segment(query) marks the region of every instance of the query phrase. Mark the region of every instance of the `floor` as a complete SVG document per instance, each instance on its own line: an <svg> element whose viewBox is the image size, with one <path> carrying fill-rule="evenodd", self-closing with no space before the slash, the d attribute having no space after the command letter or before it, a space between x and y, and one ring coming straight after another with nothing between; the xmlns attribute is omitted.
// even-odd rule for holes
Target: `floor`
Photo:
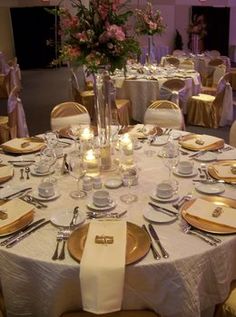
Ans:
<svg viewBox="0 0 236 317"><path fill-rule="evenodd" d="M23 87L21 97L25 111L30 135L34 135L50 129L50 113L53 107L59 103L70 100L69 77L68 71L66 67L61 67L63 68L28 70L22 71L22 85ZM196 133L204 134L208 134L224 138L227 143L228 141L229 131L229 127L214 129L210 129L193 126L187 126L186 130ZM0 114L7 108L3 101L0 101ZM234 92L234 100L236 100L236 92Z"/></svg>

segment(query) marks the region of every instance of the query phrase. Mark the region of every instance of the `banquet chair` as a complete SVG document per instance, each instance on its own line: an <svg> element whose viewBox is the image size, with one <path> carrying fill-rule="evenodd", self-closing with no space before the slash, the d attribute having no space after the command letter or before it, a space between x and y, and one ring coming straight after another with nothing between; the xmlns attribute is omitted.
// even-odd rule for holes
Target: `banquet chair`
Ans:
<svg viewBox="0 0 236 317"><path fill-rule="evenodd" d="M72 69L71 72L71 82L72 94L74 101L79 103L85 106L89 113L91 120L95 125L96 121L96 117L94 105L94 92L92 87L90 83L90 86L85 90L80 90L79 82L75 73ZM123 126L127 126L130 124L131 110L131 104L130 100L126 99L115 99L115 107L112 111L112 115L117 115L119 123Z"/></svg>
<svg viewBox="0 0 236 317"><path fill-rule="evenodd" d="M203 85L206 86L212 86L213 82L213 79L214 73L217 67L221 66L219 65L224 65L224 61L223 60L219 58L215 58L215 59L210 60L206 68L206 71L204 75L203 81Z"/></svg>
<svg viewBox="0 0 236 317"><path fill-rule="evenodd" d="M167 56L169 57L166 57L164 66L169 65L176 66L174 67L179 67L180 61L177 57L171 56Z"/></svg>
<svg viewBox="0 0 236 317"><path fill-rule="evenodd" d="M86 124L90 125L90 117L88 112L86 108L82 105L78 103L74 102L66 102L59 104L54 107L51 112L51 130L53 131L62 129L74 124L75 125L82 124Z"/></svg>
<svg viewBox="0 0 236 317"><path fill-rule="evenodd" d="M207 94L215 96L217 91L217 88L218 84L223 76L225 75L226 71L226 66L224 64L220 64L222 65L217 66L213 72L213 75L212 82L211 86L202 86L201 89L201 93Z"/></svg>
<svg viewBox="0 0 236 317"><path fill-rule="evenodd" d="M232 88L229 82L222 82L215 96L200 93L199 95L190 97L187 104L187 124L202 126L212 128L218 128L219 126L223 126L231 124L233 119L233 103Z"/></svg>
<svg viewBox="0 0 236 317"><path fill-rule="evenodd" d="M180 63L179 66L180 69L194 70L194 62L190 59L186 59Z"/></svg>
<svg viewBox="0 0 236 317"><path fill-rule="evenodd" d="M232 146L236 147L236 119L232 124L230 129L229 136L229 144Z"/></svg>
<svg viewBox="0 0 236 317"><path fill-rule="evenodd" d="M184 129L184 118L181 110L178 105L170 101L164 100L158 100L154 102L146 109L144 116L144 124L152 124L165 128Z"/></svg>
<svg viewBox="0 0 236 317"><path fill-rule="evenodd" d="M236 281L234 281L231 283L231 287L229 295L223 303L217 305L215 311L214 317L236 317Z"/></svg>
<svg viewBox="0 0 236 317"><path fill-rule="evenodd" d="M184 91L185 87L185 81L181 79L177 78L173 78L165 81L162 86L160 91L161 99L167 99L175 103L179 106L180 106L180 101L179 99L180 93ZM163 89L165 89L165 93L166 93L168 89L171 93L171 94L170 98L162 98L163 93Z"/></svg>
<svg viewBox="0 0 236 317"><path fill-rule="evenodd" d="M161 317L158 314L150 310L124 310L120 311L111 313L101 314L97 315L95 314L83 311L71 312L67 312L63 313L60 317L94 317L98 316L103 317Z"/></svg>

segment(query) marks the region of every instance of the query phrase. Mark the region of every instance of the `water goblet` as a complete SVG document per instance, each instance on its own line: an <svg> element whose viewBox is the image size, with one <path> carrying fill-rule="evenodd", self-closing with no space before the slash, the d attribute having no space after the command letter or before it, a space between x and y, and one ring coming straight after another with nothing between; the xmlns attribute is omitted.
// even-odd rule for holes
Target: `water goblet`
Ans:
<svg viewBox="0 0 236 317"><path fill-rule="evenodd" d="M172 179L172 172L174 168L178 165L180 155L178 146L173 142L169 141L163 148L161 154L162 154L162 158L164 165L168 168L169 176L169 181L173 188L174 192L177 192L178 188L178 183L177 181Z"/></svg>
<svg viewBox="0 0 236 317"><path fill-rule="evenodd" d="M137 167L133 166L123 166L120 168L120 172L122 176L122 178L124 183L127 183L128 187L128 193L120 196L121 201L122 201L128 204L132 203L138 200L138 196L136 194L130 193L130 189L132 184L137 181L138 171Z"/></svg>
<svg viewBox="0 0 236 317"><path fill-rule="evenodd" d="M77 183L77 189L70 192L70 196L75 199L80 199L85 197L86 196L86 192L80 189L80 180L85 176L86 172L86 163L81 159L80 158L76 152L72 152L68 154L68 156L69 174L74 178L76 179Z"/></svg>
<svg viewBox="0 0 236 317"><path fill-rule="evenodd" d="M77 146L78 145L79 147L79 141L78 141L80 136L81 128L81 126L79 125L71 125L68 130L68 132L67 132L70 137L74 142L74 147L77 151L79 150Z"/></svg>

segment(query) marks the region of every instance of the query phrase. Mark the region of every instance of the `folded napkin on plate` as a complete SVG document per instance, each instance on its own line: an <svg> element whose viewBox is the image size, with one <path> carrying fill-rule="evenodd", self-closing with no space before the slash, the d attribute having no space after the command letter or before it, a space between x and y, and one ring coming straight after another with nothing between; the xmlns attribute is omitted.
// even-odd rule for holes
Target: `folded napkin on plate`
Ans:
<svg viewBox="0 0 236 317"><path fill-rule="evenodd" d="M236 174L233 174L231 170L231 166L229 165L214 165L214 169L216 173L219 178L236 178Z"/></svg>
<svg viewBox="0 0 236 317"><path fill-rule="evenodd" d="M5 178L9 177L13 175L13 167L9 165L5 165L7 166L0 166L0 180L4 179Z"/></svg>
<svg viewBox="0 0 236 317"><path fill-rule="evenodd" d="M8 150L16 151L18 152L25 153L38 150L43 146L44 146L44 143L36 140L37 139L31 141L30 139L26 138L16 138L2 144L2 148Z"/></svg>
<svg viewBox="0 0 236 317"><path fill-rule="evenodd" d="M186 210L186 213L191 216L213 223L223 225L232 228L236 228L236 210L233 208L223 206L219 206L222 208L222 213L217 217L213 217L213 215L212 215L214 211L218 206L217 206L213 203L200 198L195 200L191 206Z"/></svg>
<svg viewBox="0 0 236 317"><path fill-rule="evenodd" d="M10 195L14 195L12 194L17 193L22 190L23 191L25 189L29 188L29 184L28 186L26 185L22 186L23 185L19 186L15 186L13 187L7 186L4 188L0 190L0 200L5 198Z"/></svg>
<svg viewBox="0 0 236 317"><path fill-rule="evenodd" d="M206 135L202 134L204 135L199 135L199 137L195 138L196 137L188 139L181 141L181 144L188 146L190 146L197 150L205 149L208 146L210 146L218 142L223 141L221 138L219 138L212 136ZM198 139L204 141L204 144L200 144L196 143L196 139L197 141Z"/></svg>
<svg viewBox="0 0 236 317"><path fill-rule="evenodd" d="M134 126L128 133L133 136L138 137L143 137L141 138L145 137L144 133L142 131L144 127L144 125L142 124L138 124ZM147 133L149 133L153 130L155 126L150 124L150 126L148 123L146 126L145 124L145 129Z"/></svg>
<svg viewBox="0 0 236 317"><path fill-rule="evenodd" d="M16 198L12 200L11 200L0 206L0 210L2 210L6 215L7 213L7 218L5 219L0 219L0 234L8 233L12 229L17 229L17 225L19 224L20 226L22 220L26 219L26 217L31 216L33 212L34 207L32 205L25 202L20 199Z"/></svg>
<svg viewBox="0 0 236 317"><path fill-rule="evenodd" d="M236 149L231 149L233 150L226 151L217 155L217 160L236 160Z"/></svg>
<svg viewBox="0 0 236 317"><path fill-rule="evenodd" d="M127 230L125 221L97 221L95 220L90 223L87 237L80 265L80 276L82 300L84 310L97 314L113 312L121 309L123 290L125 266ZM113 237L113 243L109 244L95 243L96 236L106 236Z"/></svg>

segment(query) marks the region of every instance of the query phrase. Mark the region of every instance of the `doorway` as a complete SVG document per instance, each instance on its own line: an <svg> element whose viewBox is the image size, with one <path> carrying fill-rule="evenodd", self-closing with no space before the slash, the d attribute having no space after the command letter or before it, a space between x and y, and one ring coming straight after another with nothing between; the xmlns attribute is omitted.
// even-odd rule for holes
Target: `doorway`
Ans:
<svg viewBox="0 0 236 317"><path fill-rule="evenodd" d="M15 49L16 55L21 69L47 68L51 66L52 61L57 58L57 45L58 41L57 28L57 21L55 15L46 10L54 7L24 7L22 8L11 8L11 15L14 39Z"/></svg>

